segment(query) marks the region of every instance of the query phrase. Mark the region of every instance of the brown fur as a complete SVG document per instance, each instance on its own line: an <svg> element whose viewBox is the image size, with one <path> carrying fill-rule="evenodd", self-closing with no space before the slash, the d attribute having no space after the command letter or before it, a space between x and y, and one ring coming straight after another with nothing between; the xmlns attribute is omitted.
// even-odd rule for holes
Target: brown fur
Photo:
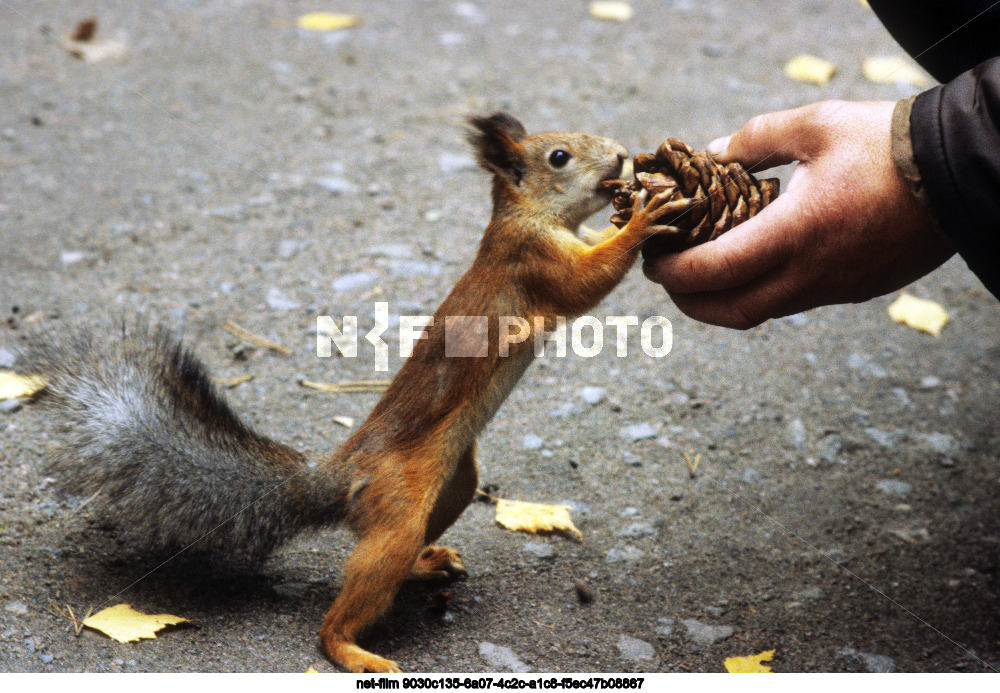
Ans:
<svg viewBox="0 0 1000 693"><path fill-rule="evenodd" d="M346 565L344 586L319 631L328 657L350 671L398 671L396 664L356 646L356 635L388 608L401 583L410 576L454 576L466 573L460 557L453 550L432 545L471 502L477 485L475 440L529 364L534 352L534 336L510 346L509 356L498 355L498 316L526 318L534 331L534 318L574 317L591 309L615 287L634 262L641 242L655 230L659 201L633 215L634 222L592 247L575 236L582 221L605 205L610 197L597 184L620 174L626 150L613 141L578 133L525 136L523 126L508 115L499 114L470 121L475 130L470 137L482 165L494 173L494 211L474 262L436 312L434 320L365 423L326 464L334 469L352 468L356 486L351 495L347 521L360 540ZM445 357L445 319L457 315L489 316L489 355L478 358ZM559 148L573 157L564 168L553 168L547 157Z"/></svg>

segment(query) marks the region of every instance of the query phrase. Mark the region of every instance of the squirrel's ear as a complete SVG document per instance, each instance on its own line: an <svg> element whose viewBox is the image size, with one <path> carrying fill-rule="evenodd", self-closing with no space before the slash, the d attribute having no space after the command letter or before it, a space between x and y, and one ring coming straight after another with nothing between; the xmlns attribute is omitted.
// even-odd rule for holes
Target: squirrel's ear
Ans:
<svg viewBox="0 0 1000 693"><path fill-rule="evenodd" d="M475 149L479 164L490 172L506 176L515 186L520 183L526 171L526 163L524 157L524 149L519 143L528 136L525 128L515 117L503 112L498 112L488 116L471 117L468 122L471 128L468 133L468 139Z"/></svg>

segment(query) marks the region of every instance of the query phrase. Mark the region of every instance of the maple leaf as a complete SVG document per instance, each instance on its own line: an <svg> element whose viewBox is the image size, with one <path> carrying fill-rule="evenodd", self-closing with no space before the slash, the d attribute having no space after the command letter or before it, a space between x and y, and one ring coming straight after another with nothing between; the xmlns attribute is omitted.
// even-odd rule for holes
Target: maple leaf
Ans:
<svg viewBox="0 0 1000 693"><path fill-rule="evenodd" d="M150 615L139 612L131 608L130 604L120 604L101 611L84 619L83 625L99 631L120 642L132 642L144 638L156 638L155 632L168 625L173 625L188 621L188 619L167 614Z"/></svg>
<svg viewBox="0 0 1000 693"><path fill-rule="evenodd" d="M756 655L751 655L743 657L730 657L725 659L724 665L728 673L771 673L771 667L764 665L763 662L772 660L776 650L771 650L762 652Z"/></svg>
<svg viewBox="0 0 1000 693"><path fill-rule="evenodd" d="M531 533L550 531L568 534L578 539L582 539L582 535L574 525L569 514L569 506L540 504L497 498L496 522L502 526L513 531L525 531Z"/></svg>

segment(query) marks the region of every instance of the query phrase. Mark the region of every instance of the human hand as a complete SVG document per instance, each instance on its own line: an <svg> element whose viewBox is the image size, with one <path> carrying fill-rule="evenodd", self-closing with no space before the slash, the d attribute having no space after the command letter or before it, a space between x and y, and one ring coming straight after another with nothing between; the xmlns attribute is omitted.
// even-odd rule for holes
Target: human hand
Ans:
<svg viewBox="0 0 1000 693"><path fill-rule="evenodd" d="M907 189L892 160L890 137L893 102L822 102L796 109L757 116L731 137L714 141L708 148L721 163L737 161L755 170L798 161L785 192L753 218L712 241L679 253L657 257L643 264L647 278L663 285L680 310L695 319L720 326L747 329L768 320L826 304L864 301L902 287L941 265L955 252L935 228L932 218Z"/></svg>

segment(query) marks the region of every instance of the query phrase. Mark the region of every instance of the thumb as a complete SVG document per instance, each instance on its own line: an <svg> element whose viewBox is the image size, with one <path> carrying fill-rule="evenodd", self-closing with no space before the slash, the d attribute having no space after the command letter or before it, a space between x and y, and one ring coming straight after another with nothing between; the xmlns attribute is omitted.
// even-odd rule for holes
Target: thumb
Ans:
<svg viewBox="0 0 1000 693"><path fill-rule="evenodd" d="M814 135L816 129L812 127L815 105L756 116L733 135L717 139L709 144L706 150L721 163L739 162L752 172L797 161L805 161L808 142Z"/></svg>

